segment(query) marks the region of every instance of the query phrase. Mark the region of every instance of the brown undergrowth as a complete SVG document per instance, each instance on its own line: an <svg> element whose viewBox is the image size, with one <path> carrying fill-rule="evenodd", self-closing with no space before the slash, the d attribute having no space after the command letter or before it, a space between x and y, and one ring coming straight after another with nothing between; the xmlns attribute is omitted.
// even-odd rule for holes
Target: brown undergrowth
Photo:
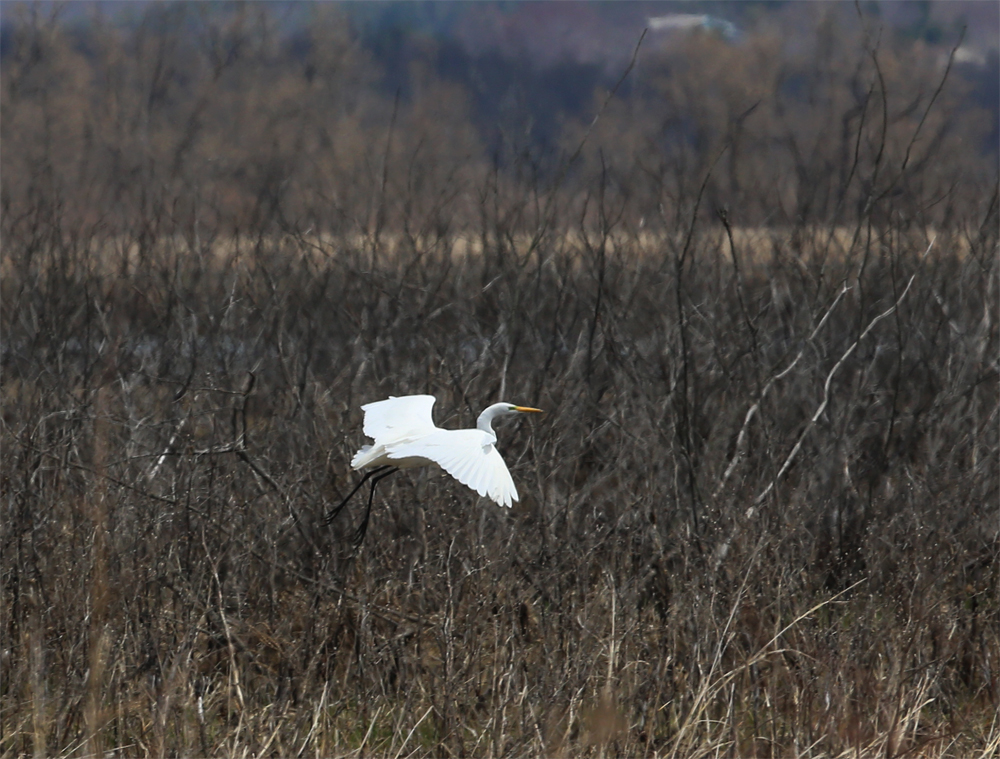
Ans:
<svg viewBox="0 0 1000 759"><path fill-rule="evenodd" d="M886 232L833 257L779 242L768 260L756 261L717 230L696 238L682 270L668 239L657 256L637 242L606 249L548 235L527 255L498 244L476 256L451 256L447 249L376 252L276 237L208 268L180 244L114 275L85 262L91 246L58 250L78 267L45 266L8 236L3 297L3 753L47 755L109 750L125 754L520 755L986 756L998 746L997 342L995 236L970 254L943 234L926 257L927 238ZM382 484L367 541L354 555L346 537L361 503L328 528L321 518L351 484L350 455L362 442L360 404L392 394L435 393L438 424L459 427L497 398L541 406L546 416L500 429L501 446L522 496L511 512L499 510L438 472L403 473Z"/></svg>

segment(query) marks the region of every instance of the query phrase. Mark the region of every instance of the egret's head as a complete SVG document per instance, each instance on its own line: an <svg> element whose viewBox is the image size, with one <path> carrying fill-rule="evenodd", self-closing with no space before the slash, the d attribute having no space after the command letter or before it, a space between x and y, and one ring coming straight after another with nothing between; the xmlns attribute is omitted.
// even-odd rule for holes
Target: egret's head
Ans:
<svg viewBox="0 0 1000 759"><path fill-rule="evenodd" d="M491 424L494 419L508 415L524 413L542 413L539 409L529 407L519 406L505 402L500 402L492 405L483 411L478 420L477 427L492 434L493 432Z"/></svg>

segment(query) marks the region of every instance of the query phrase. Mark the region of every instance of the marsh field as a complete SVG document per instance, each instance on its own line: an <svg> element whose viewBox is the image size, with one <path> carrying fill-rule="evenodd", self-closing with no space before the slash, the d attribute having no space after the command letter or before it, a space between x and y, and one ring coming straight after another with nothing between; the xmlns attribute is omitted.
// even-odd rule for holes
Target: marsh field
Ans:
<svg viewBox="0 0 1000 759"><path fill-rule="evenodd" d="M642 86L630 86L629 58L546 150L526 138L516 106L491 131L476 122L475 97L435 73L433 48L417 50L406 88L380 88L380 64L346 18L318 4L300 43L289 45L270 5L152 5L121 27L96 14L74 27L45 6L4 7L0 317L2 647L0 651L0 756L198 756L991 757L1000 749L1000 475L997 153L989 114L968 101L974 75L955 62L956 38L935 47L885 31L861 6L811 4L813 45L791 53L764 29L738 45L702 32L642 52ZM366 541L355 551L349 537L363 513L360 498L329 526L322 518L357 481L348 461L363 442L361 404L410 392L435 394L438 425L467 428L484 407L500 399L545 409L544 415L497 425L500 447L522 499L505 511L436 470L403 471L380 485Z"/></svg>

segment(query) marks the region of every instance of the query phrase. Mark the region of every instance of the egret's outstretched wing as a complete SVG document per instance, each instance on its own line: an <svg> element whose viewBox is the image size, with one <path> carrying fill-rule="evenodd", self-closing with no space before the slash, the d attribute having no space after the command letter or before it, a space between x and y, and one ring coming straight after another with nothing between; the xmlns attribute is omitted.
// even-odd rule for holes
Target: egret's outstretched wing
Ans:
<svg viewBox="0 0 1000 759"><path fill-rule="evenodd" d="M451 430L437 429L434 433L420 439L391 447L390 457L395 458L420 457L433 461L458 480L483 496L487 496L500 505L508 507L519 498L514 483L501 456L494 446L492 437L480 430Z"/></svg>
<svg viewBox="0 0 1000 759"><path fill-rule="evenodd" d="M363 425L364 433L378 442L434 432L438 429L434 424L432 417L432 408L436 399L429 395L414 395L401 397L390 396L388 399L367 404L361 407L365 413Z"/></svg>

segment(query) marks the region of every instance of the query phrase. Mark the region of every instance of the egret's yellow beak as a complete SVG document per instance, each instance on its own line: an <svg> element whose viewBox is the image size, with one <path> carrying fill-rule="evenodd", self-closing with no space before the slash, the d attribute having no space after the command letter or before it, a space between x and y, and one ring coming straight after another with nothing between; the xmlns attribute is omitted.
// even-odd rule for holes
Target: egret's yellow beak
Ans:
<svg viewBox="0 0 1000 759"><path fill-rule="evenodd" d="M534 408L530 407L516 406L514 408L515 411L525 413L525 412L544 413L541 409Z"/></svg>

